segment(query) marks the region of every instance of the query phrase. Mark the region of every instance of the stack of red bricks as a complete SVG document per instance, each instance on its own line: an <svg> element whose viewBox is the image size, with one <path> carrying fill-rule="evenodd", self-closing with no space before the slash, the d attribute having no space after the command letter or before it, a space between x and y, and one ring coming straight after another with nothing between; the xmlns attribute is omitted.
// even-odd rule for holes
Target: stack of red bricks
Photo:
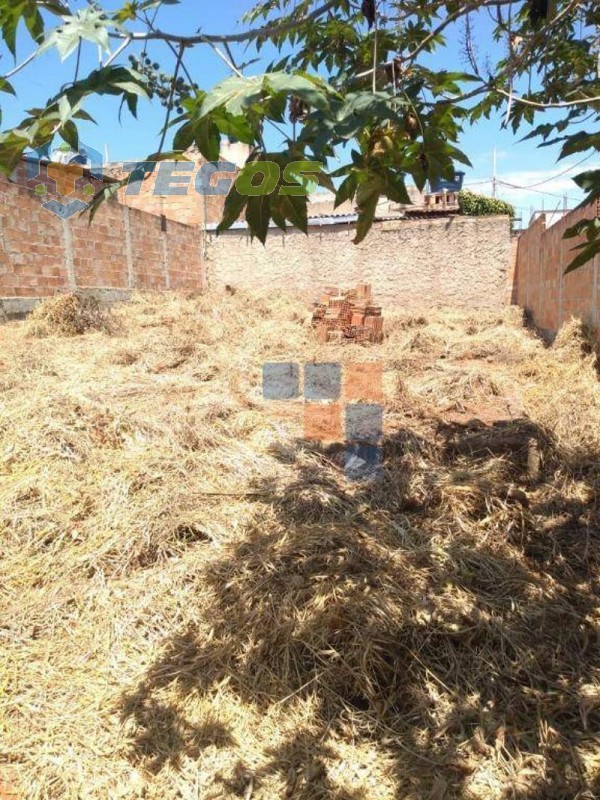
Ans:
<svg viewBox="0 0 600 800"><path fill-rule="evenodd" d="M315 306L312 319L312 325L316 330L319 341L323 343L330 342L359 343L370 342L375 343L383 341L383 319L381 306L376 305L373 299L371 284L359 283L355 289L343 290L339 287L327 286Z"/></svg>

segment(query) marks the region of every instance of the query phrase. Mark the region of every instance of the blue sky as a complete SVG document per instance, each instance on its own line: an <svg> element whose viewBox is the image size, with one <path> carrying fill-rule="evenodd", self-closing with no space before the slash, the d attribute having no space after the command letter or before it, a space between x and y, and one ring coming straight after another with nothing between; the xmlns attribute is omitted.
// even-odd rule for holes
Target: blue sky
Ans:
<svg viewBox="0 0 600 800"><path fill-rule="evenodd" d="M599 165L593 158L577 168L578 158L557 162L557 150L553 148L538 149L533 141L518 141L528 132L524 129L517 135L502 127L502 114L465 129L459 145L474 165L466 170L465 184L475 191L491 195L494 148L496 153L498 196L515 204L526 225L532 210L563 208L564 202L571 208L582 198L571 178L576 172ZM102 152L107 151L111 161L140 159L156 150L165 109L156 100L153 104L141 100L137 122L126 110L118 120L118 103L113 99L96 98L86 106L99 125L83 124L80 130L82 140ZM11 80L17 92L17 99L2 95L3 128L18 123L25 109L41 104L73 75L75 60L74 55L63 64L53 50L35 61ZM226 33L244 29L237 20L253 4L253 0L224 0L220 3L209 3L202 0L184 0L181 6L164 6L156 20L161 29L187 34L200 28L207 33ZM185 56L188 69L201 87L207 89L229 74L226 66L208 46L201 46ZM483 11L475 22L474 30L477 52L482 64L489 54L492 60L499 55L498 46L491 41L492 22ZM431 57L431 66L469 70L460 55L460 43L450 41L446 50ZM149 55L171 73L173 67L173 56L163 43L154 42L149 46ZM99 64L96 46L89 45L83 50L82 69L91 69ZM252 66L249 72L260 72L277 55L268 47L261 54L261 62ZM24 32L19 39L18 61L31 52L31 41ZM10 53L2 52L3 72L8 72L12 65ZM239 62L243 62L248 55L241 46L235 52ZM115 8L122 4L110 1L104 5ZM72 2L72 7L82 7L84 2ZM139 45L125 53L134 52L141 50Z"/></svg>

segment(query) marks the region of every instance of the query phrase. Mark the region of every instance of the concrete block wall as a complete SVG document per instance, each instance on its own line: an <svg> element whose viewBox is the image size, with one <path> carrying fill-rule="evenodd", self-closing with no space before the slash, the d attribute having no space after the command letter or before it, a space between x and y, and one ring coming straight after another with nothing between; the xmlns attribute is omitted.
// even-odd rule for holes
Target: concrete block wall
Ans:
<svg viewBox="0 0 600 800"><path fill-rule="evenodd" d="M598 256L582 268L568 275L564 275L565 270L575 254L571 249L581 240L573 239L563 239L564 231L581 220L600 215L600 204L594 203L584 208L575 210L550 227L546 227L546 218L541 214L519 238L516 263L514 295L517 303L531 312L535 326L550 335L555 334L563 323L573 317L577 317L597 330L600 326L600 260Z"/></svg>
<svg viewBox="0 0 600 800"><path fill-rule="evenodd" d="M115 200L108 201L101 206L91 225L87 216L75 215L64 221L41 206L40 200L31 191L0 177L0 297L43 297L62 291L97 287L121 289L200 289L205 282L202 258L202 236L200 228L179 223L123 206Z"/></svg>
<svg viewBox="0 0 600 800"><path fill-rule="evenodd" d="M308 294L319 294L323 286L328 284L350 286L362 281L370 282L379 301L405 306L445 305L459 307L499 307L507 303L507 283L511 257L510 223L508 217L450 217L431 219L396 220L376 223L367 238L358 246L352 243L355 233L355 225L311 226L308 237L297 231L282 232L278 229L271 229L266 247L256 240L251 241L247 231L234 230L221 235L209 234L207 244L207 275L209 284L261 289L293 289Z"/></svg>

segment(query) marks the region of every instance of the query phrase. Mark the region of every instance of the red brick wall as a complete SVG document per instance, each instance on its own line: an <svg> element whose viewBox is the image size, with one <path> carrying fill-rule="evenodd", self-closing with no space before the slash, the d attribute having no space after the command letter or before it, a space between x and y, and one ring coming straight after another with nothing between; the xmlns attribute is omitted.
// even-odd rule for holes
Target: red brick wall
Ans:
<svg viewBox="0 0 600 800"><path fill-rule="evenodd" d="M507 304L517 304L517 292L516 277L517 261L519 237L515 234L511 234L511 241L509 263L507 274Z"/></svg>
<svg viewBox="0 0 600 800"><path fill-rule="evenodd" d="M566 229L582 219L594 217L600 212L595 203L585 208L575 210L547 229L543 214L519 237L513 297L517 303L532 313L534 323L540 328L551 333L556 332L564 322L574 316L579 318L595 328L599 327L600 294L598 284L600 261L599 256L582 268L565 276L564 272L574 255L572 248L580 242L575 239L564 240L563 235Z"/></svg>
<svg viewBox="0 0 600 800"><path fill-rule="evenodd" d="M67 274L63 251L63 222L42 208L38 198L31 199L27 191L3 179L0 182L0 296L17 296L24 297L51 294L67 284Z"/></svg>
<svg viewBox="0 0 600 800"><path fill-rule="evenodd" d="M186 225L122 206L115 199L102 204L91 225L88 216L75 215L65 221L43 208L40 199L31 191L0 177L0 297L38 297L79 288L197 289L205 285L200 227Z"/></svg>
<svg viewBox="0 0 600 800"><path fill-rule="evenodd" d="M141 284L145 289L160 290L169 288L164 265L164 257L162 241L163 234L160 223L152 225L144 225L143 220L150 218L161 220L139 211L132 211L130 218L130 228L133 269L134 274L138 276ZM166 224L167 230L178 224L168 220Z"/></svg>
<svg viewBox="0 0 600 800"><path fill-rule="evenodd" d="M96 287L102 286L114 288L127 287L127 259L124 244L125 236L124 225L121 208L115 203L105 203L90 225L88 216L73 215L69 221L72 242L73 262L77 285L83 287L91 286Z"/></svg>

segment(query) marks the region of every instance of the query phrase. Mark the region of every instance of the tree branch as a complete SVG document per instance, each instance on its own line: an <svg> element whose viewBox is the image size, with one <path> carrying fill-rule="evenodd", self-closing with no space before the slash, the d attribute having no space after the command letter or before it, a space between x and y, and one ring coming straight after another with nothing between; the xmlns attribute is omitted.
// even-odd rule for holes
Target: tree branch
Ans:
<svg viewBox="0 0 600 800"><path fill-rule="evenodd" d="M463 16L472 12L488 7L496 7L504 5L509 5L515 0L474 0L471 4L467 5L445 18L434 31L433 31L410 53L405 57L403 57L403 61L412 61L427 45L432 40L448 26ZM367 77L373 73L374 69L370 69L353 76L357 79ZM378 69L391 66L393 62L387 62L379 66Z"/></svg>
<svg viewBox="0 0 600 800"><path fill-rule="evenodd" d="M131 38L127 37L117 48L107 59L104 65L104 69L108 66L128 47L131 42Z"/></svg>
<svg viewBox="0 0 600 800"><path fill-rule="evenodd" d="M288 32L308 22L314 21L325 14L337 4L340 0L329 0L303 17L288 19L281 18L273 23L238 34L198 34L191 36L185 36L173 34L156 29L144 32L120 33L114 32L109 35L114 38L130 38L135 41L160 40L188 46L204 43L214 44L225 43L236 43L247 42L262 37L274 36Z"/></svg>
<svg viewBox="0 0 600 800"><path fill-rule="evenodd" d="M37 50L33 52L19 64L3 76L8 79L16 74L24 68L35 59L38 54Z"/></svg>
<svg viewBox="0 0 600 800"><path fill-rule="evenodd" d="M526 98L511 94L500 88L494 87L491 91L495 91L514 102L521 103L528 106L541 109L560 108L583 105L591 103L600 103L600 96L588 98L581 98L577 100L556 102L543 103L529 100Z"/></svg>
<svg viewBox="0 0 600 800"><path fill-rule="evenodd" d="M429 43L443 31L446 27L465 15L482 8L503 6L511 4L515 0L480 0L476 0L476 2L462 7L446 17L412 52L407 55L405 61L411 61L425 49Z"/></svg>
<svg viewBox="0 0 600 800"><path fill-rule="evenodd" d="M167 105L165 121L159 145L158 154L160 155L162 152L166 137L169 124L173 101L176 83L179 70L182 62L185 45L180 45L172 83Z"/></svg>
<svg viewBox="0 0 600 800"><path fill-rule="evenodd" d="M143 12L145 21L149 30L154 30L154 24L158 12L160 8L158 5L151 20L145 11ZM194 87L194 82L186 66L183 56L181 59L181 67L191 87ZM170 41L166 41L165 43L178 61L179 58L179 52Z"/></svg>
<svg viewBox="0 0 600 800"><path fill-rule="evenodd" d="M527 56L531 56L533 51L531 44L533 42L539 41L541 37L547 37L551 31L555 29L563 20L583 2L583 0L571 0L561 13L552 19L531 38L520 54L515 57L507 71L507 77L512 80L519 70L522 70L527 62Z"/></svg>

